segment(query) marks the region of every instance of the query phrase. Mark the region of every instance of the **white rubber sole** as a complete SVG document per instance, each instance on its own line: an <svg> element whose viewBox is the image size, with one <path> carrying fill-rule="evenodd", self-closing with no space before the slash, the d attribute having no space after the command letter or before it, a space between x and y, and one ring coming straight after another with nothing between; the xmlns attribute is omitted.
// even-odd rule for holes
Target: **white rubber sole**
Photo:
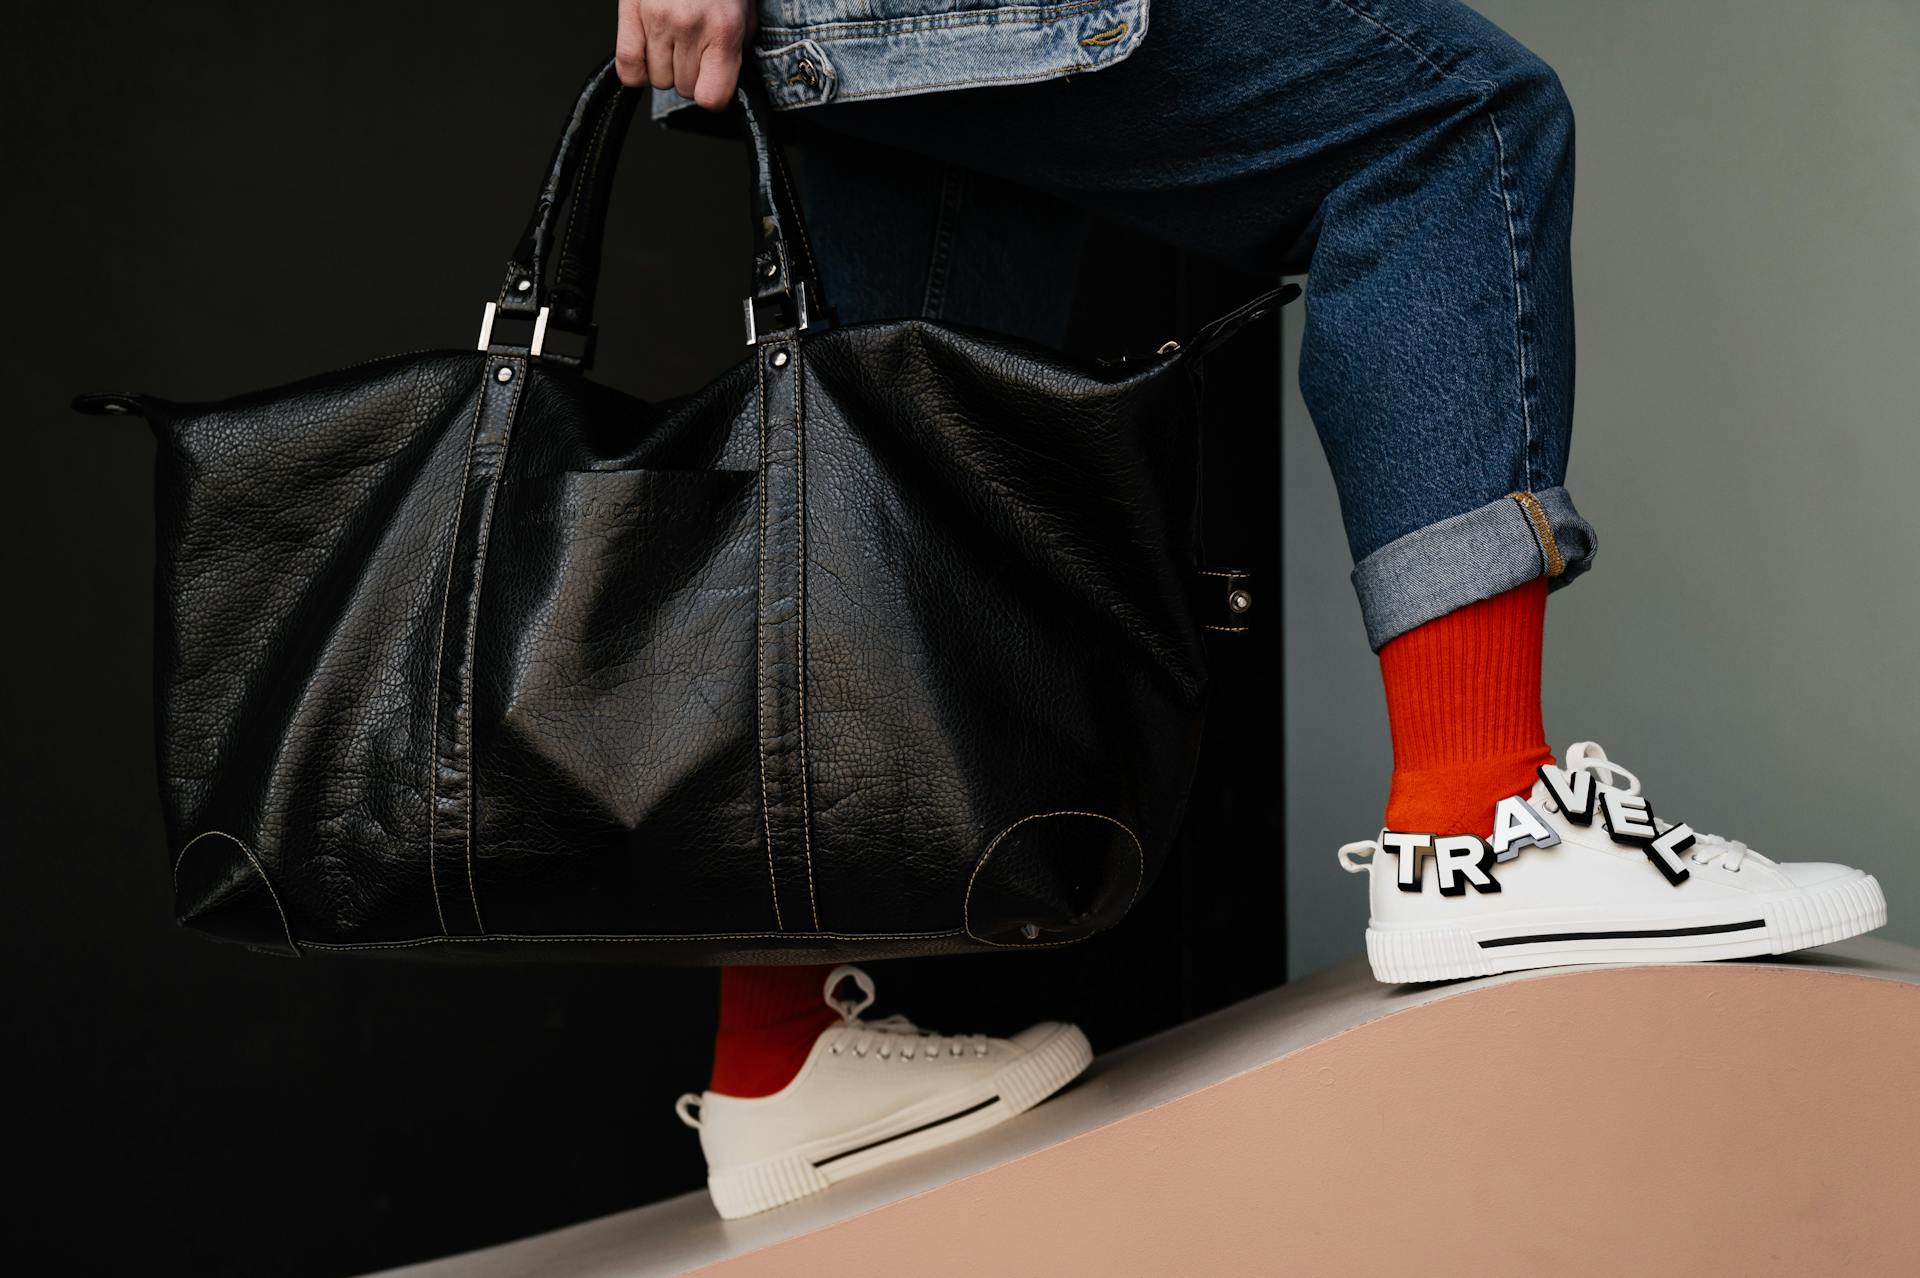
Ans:
<svg viewBox="0 0 1920 1278"><path fill-rule="evenodd" d="M824 1190L838 1181L971 1136L1027 1111L1077 1077L1094 1058L1087 1038L1075 1025L1064 1025L1002 1070L969 1086L901 1110L878 1120L757 1163L710 1171L707 1187L720 1217L731 1220L755 1214Z"/></svg>
<svg viewBox="0 0 1920 1278"><path fill-rule="evenodd" d="M1516 970L1579 964L1695 962L1786 953L1842 940L1877 929L1887 922L1886 900L1875 878L1858 872L1812 887L1720 904L1697 916L1664 916L1657 919L1597 918L1590 913L1558 925L1534 911L1519 921L1510 915L1490 914L1458 926L1407 928L1367 928L1367 950L1374 977L1386 983L1419 983L1485 976Z"/></svg>

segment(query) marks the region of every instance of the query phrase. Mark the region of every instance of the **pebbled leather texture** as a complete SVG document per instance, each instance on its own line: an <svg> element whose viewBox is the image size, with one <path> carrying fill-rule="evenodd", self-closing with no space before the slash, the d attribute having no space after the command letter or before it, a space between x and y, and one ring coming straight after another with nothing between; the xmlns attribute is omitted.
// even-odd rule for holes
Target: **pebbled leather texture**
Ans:
<svg viewBox="0 0 1920 1278"><path fill-rule="evenodd" d="M753 169L756 294L776 321L738 366L691 396L648 404L516 345L397 356L234 399L187 405L139 395L81 396L81 411L146 416L159 440L156 687L160 770L181 921L213 936L280 952L621 959L655 963L816 962L1063 944L1112 926L1153 881L1180 820L1200 737L1208 683L1196 550L1197 364L1191 349L1120 367L1092 365L994 335L921 320L796 328L790 289L819 287L761 102L742 90ZM610 66L597 72L576 106L501 296L501 306L547 264L561 192L604 202L621 107ZM588 324L602 208L586 208L555 265L576 321Z"/></svg>

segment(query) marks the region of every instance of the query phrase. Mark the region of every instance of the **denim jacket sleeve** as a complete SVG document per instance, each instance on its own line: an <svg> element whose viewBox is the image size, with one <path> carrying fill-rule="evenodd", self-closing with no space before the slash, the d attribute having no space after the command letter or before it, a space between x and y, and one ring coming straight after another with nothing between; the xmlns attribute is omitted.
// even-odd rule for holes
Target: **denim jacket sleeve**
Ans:
<svg viewBox="0 0 1920 1278"><path fill-rule="evenodd" d="M759 0L760 25L747 61L757 63L775 108L790 109L837 101L905 95L931 91L1040 80L1102 68L1129 57L1147 33L1149 0L1061 0L1049 4L1026 0ZM670 89L653 91L650 109L655 120L692 103Z"/></svg>

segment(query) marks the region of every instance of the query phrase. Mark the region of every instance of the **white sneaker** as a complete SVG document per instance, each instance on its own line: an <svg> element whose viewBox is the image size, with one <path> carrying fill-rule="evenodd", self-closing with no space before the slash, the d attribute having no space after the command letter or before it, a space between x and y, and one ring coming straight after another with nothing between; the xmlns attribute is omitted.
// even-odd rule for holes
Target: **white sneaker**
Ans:
<svg viewBox="0 0 1920 1278"><path fill-rule="evenodd" d="M1563 767L1544 765L1530 794L1501 801L1491 837L1382 830L1377 839L1344 845L1338 859L1351 872L1371 871L1371 917L1366 943L1373 973L1382 982L1423 982L1489 975L1519 969L1586 963L1672 963L1785 953L1862 934L1886 924L1886 903L1876 880L1859 870L1831 863L1775 863L1741 843L1655 818L1633 774L1609 760L1596 744L1584 741L1568 748Z"/></svg>
<svg viewBox="0 0 1920 1278"><path fill-rule="evenodd" d="M899 1014L872 1022L856 1019L875 999L873 980L859 967L841 965L827 975L825 1000L842 1013L843 1023L821 1031L799 1073L781 1090L765 1097L741 1098L713 1092L681 1095L674 1107L682 1121L698 1130L709 1169L709 1191L720 1217L733 1219L763 1211L822 1190L839 1180L972 1135L1029 1109L1079 1075L1093 1059L1088 1040L1074 1024L1038 1023L1005 1040L980 1034L946 1035L918 1028ZM850 976L862 992L858 1002L836 1001L834 991Z"/></svg>

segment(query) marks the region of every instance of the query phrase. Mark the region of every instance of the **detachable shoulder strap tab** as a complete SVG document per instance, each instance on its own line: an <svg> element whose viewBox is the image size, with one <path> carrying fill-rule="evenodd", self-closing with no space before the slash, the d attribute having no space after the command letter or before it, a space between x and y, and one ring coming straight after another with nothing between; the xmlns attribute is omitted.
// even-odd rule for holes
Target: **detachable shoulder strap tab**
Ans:
<svg viewBox="0 0 1920 1278"><path fill-rule="evenodd" d="M1301 295L1299 285L1288 283L1261 294L1203 326L1187 341L1181 344L1189 358L1202 358L1228 341L1249 323L1263 318Z"/></svg>
<svg viewBox="0 0 1920 1278"><path fill-rule="evenodd" d="M1243 570L1217 567L1203 567L1195 570L1191 582L1191 596L1196 616L1203 628L1211 632L1241 634L1250 633L1253 599L1251 574Z"/></svg>

